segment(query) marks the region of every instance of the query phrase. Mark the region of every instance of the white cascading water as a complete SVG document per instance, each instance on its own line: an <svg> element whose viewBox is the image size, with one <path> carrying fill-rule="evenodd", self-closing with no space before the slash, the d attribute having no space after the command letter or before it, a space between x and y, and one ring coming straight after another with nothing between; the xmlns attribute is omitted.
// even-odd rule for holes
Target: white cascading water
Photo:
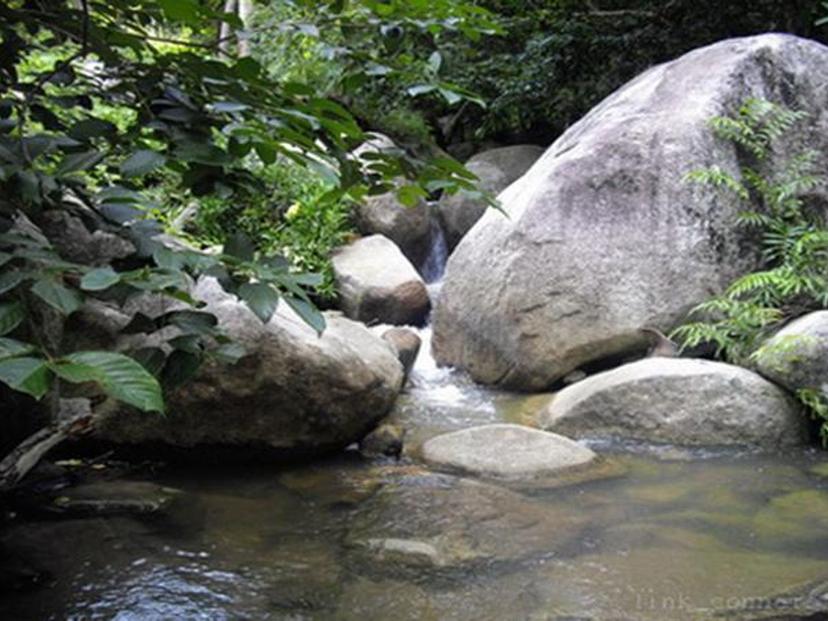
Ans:
<svg viewBox="0 0 828 621"><path fill-rule="evenodd" d="M448 249L446 239L437 217L433 217L431 221L430 232L430 240L431 244L429 253L419 270L425 282L429 284L436 283L442 279L444 272L448 256Z"/></svg>
<svg viewBox="0 0 828 621"><path fill-rule="evenodd" d="M419 424L432 423L457 428L496 420L496 415L492 391L476 384L463 373L449 367L438 367L432 353L432 328L430 323L420 329L412 328L420 336L422 343L408 382L406 405L402 407L408 417L415 418ZM429 254L420 271L426 283L432 306L436 305L442 286L442 280L448 255L447 243L440 226L435 220L432 225L431 246Z"/></svg>

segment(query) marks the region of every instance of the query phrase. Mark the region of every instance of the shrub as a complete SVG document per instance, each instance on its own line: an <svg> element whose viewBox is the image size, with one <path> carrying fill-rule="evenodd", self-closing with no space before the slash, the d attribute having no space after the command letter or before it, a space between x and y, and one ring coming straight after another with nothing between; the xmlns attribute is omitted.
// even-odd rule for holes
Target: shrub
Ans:
<svg viewBox="0 0 828 621"><path fill-rule="evenodd" d="M752 163L736 175L717 166L691 172L686 177L688 181L716 187L731 199L744 204L747 208L738 215L738 225L757 231L761 241L763 269L737 278L723 293L696 307L690 314L698 320L679 327L672 333L686 348L705 343L715 343L717 356L738 364L748 364L770 353L768 346L763 344L782 323L809 311L828 307L828 274L824 268L828 259L828 231L822 214L808 207L807 195L826 181L815 169L817 152L805 151L778 165L775 173L759 172L771 155L774 142L786 136L807 115L763 100L747 100L734 116L718 117L711 120L711 126L717 135L734 143ZM796 395L810 411L823 419L822 434L828 440L828 404L824 396L805 388Z"/></svg>

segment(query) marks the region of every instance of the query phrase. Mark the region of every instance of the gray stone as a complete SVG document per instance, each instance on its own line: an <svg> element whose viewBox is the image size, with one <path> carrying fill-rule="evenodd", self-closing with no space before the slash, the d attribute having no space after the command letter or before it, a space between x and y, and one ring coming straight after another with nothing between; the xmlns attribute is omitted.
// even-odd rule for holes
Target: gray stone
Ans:
<svg viewBox="0 0 828 621"><path fill-rule="evenodd" d="M393 191L377 196L368 196L359 203L355 211L356 221L359 231L367 235L381 234L393 241L412 264L417 266L421 265L428 255L431 242L431 222L433 217L431 209L425 201L420 200L413 206L409 207L402 204Z"/></svg>
<svg viewBox="0 0 828 621"><path fill-rule="evenodd" d="M828 48L816 42L778 33L719 42L647 71L605 100L555 142L533 168L499 196L508 217L490 209L463 239L448 261L445 282L434 313L434 352L439 363L465 369L479 382L524 390L543 390L574 369L591 362L644 349L648 341L640 329L647 326L666 331L685 318L688 309L721 291L735 278L761 265L752 233L735 225L739 204L723 200L716 189L682 180L687 172L715 164L738 175L742 165L736 147L712 134L709 118L731 113L748 97L762 97L810 113L801 134L793 131L786 142L800 141L794 146L779 145L779 153L797 154L807 147L828 155L828 108L824 104L828 70ZM824 187L814 192L814 204L828 202Z"/></svg>
<svg viewBox="0 0 828 621"><path fill-rule="evenodd" d="M391 328L382 333L381 338L391 344L397 352L398 358L403 366L405 375L408 376L414 365L422 344L421 338L412 330L404 328Z"/></svg>
<svg viewBox="0 0 828 621"><path fill-rule="evenodd" d="M828 391L828 311L818 311L803 316L786 325L765 343L759 351L756 366L759 373L771 380L793 391L806 388Z"/></svg>
<svg viewBox="0 0 828 621"><path fill-rule="evenodd" d="M373 497L361 505L349 519L352 525L345 539L349 562L359 574L411 576L416 575L462 571L548 555L569 545L582 533L584 525L559 506L536 503L517 493L501 487L445 475L419 475L405 478L385 486Z"/></svg>
<svg viewBox="0 0 828 621"><path fill-rule="evenodd" d="M131 242L116 234L102 230L90 231L80 218L73 216L65 211L54 210L44 213L41 219L41 228L64 259L88 265L105 265L110 263L114 260L128 257L136 252L136 248Z"/></svg>
<svg viewBox="0 0 828 621"><path fill-rule="evenodd" d="M602 437L613 436L686 445L749 445L771 448L803 444L807 439L807 420L795 401L783 390L751 371L728 364L698 359L648 358L588 378L559 392L540 417L541 428L576 437Z"/></svg>
<svg viewBox="0 0 828 621"><path fill-rule="evenodd" d="M271 320L265 325L239 300L223 291L214 278L201 278L192 295L208 304L203 309L216 315L221 329L246 348L246 355L232 367L209 359L194 378L167 396L168 415L162 416L114 407L99 411L95 427L98 438L124 444L160 443L177 447L213 446L258 447L286 453L316 453L341 448L361 438L389 412L403 383L403 370L392 347L359 324L334 313L326 313L327 328L320 337L282 302Z"/></svg>
<svg viewBox="0 0 828 621"><path fill-rule="evenodd" d="M365 235L381 234L393 241L414 266L420 266L428 255L431 242L432 221L435 217L429 205L423 199L410 207L402 204L397 197L395 191L376 196L368 196L357 205L354 213L358 229ZM365 156L372 153L381 153L392 154L400 150L390 138L384 135L376 133L352 153L366 171L375 162Z"/></svg>
<svg viewBox="0 0 828 621"><path fill-rule="evenodd" d="M404 430L398 426L390 423L385 423L380 425L368 434L360 441L359 446L360 453L365 457L372 458L384 456L393 457L399 457L403 450L403 446Z"/></svg>
<svg viewBox="0 0 828 621"><path fill-rule="evenodd" d="M493 424L460 430L435 437L425 442L422 448L422 456L427 463L438 468L445 468L480 476L511 480L530 479L589 464L597 457L593 451L563 436L519 425L507 424Z"/></svg>
<svg viewBox="0 0 828 621"><path fill-rule="evenodd" d="M392 241L381 235L373 235L358 240L335 251L332 258L333 268L342 309L348 317L366 323L383 323L395 325L420 325L425 321L430 309L430 302L424 282L414 268Z"/></svg>
<svg viewBox="0 0 828 621"><path fill-rule="evenodd" d="M464 165L481 180L478 183L480 189L497 195L522 176L543 155L544 149L534 145L517 145L486 150L473 156ZM479 198L475 198L461 192L443 197L438 204L438 210L449 248L454 248L465 235L487 210L487 204Z"/></svg>

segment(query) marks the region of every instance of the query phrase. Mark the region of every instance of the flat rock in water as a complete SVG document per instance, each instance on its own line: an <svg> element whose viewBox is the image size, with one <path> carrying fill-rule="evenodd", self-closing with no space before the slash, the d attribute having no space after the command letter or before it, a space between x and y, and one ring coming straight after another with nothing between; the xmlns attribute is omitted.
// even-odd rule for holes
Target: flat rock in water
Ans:
<svg viewBox="0 0 828 621"><path fill-rule="evenodd" d="M617 437L689 445L744 445L768 448L799 445L807 442L807 418L789 394L752 371L724 363L695 359L649 358L592 376L559 392L548 407L541 413L539 422L542 428L577 437Z"/></svg>
<svg viewBox="0 0 828 621"><path fill-rule="evenodd" d="M556 434L519 425L507 424L493 424L466 429L437 436L425 442L422 448L422 456L430 465L440 468L446 468L480 476L511 480L533 478L588 464L594 461L597 456L593 451L568 438Z"/></svg>

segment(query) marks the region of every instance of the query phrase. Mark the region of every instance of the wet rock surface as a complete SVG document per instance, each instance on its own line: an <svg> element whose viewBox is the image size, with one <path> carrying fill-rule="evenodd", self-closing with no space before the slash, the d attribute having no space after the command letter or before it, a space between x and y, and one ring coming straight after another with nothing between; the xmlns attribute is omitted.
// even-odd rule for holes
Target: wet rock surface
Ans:
<svg viewBox="0 0 828 621"><path fill-rule="evenodd" d="M436 468L454 470L468 474L506 480L529 480L551 475L568 469L583 468L598 458L593 451L565 437L519 425L498 424L470 428L435 437L422 444L421 453L425 462Z"/></svg>
<svg viewBox="0 0 828 621"><path fill-rule="evenodd" d="M427 475L407 478L385 486L377 495L360 507L345 540L349 553L348 559L356 571L370 575L377 572L413 576L423 573L450 573L473 568L513 563L554 553L572 544L583 528L583 523L553 506L543 506L504 488L446 475Z"/></svg>
<svg viewBox="0 0 828 621"><path fill-rule="evenodd" d="M541 428L575 437L596 436L613 436L689 445L744 445L771 448L806 444L808 438L807 421L796 402L785 391L751 371L727 364L698 359L648 358L585 379L560 391L538 418Z"/></svg>

